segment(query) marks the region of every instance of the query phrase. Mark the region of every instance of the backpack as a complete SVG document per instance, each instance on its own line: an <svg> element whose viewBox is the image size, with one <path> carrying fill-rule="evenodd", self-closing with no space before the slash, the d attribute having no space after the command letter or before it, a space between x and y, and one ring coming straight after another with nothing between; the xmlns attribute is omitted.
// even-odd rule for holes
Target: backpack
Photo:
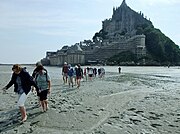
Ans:
<svg viewBox="0 0 180 134"><path fill-rule="evenodd" d="M45 71L44 75L46 76L46 80L48 83L48 73L46 69L42 69ZM35 75L35 82L39 74L38 71Z"/></svg>

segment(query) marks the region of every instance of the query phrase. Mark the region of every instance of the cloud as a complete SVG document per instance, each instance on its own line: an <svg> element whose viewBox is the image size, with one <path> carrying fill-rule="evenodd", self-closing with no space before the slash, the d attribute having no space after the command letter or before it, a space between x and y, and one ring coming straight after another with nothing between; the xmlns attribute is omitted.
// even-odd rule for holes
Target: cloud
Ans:
<svg viewBox="0 0 180 134"><path fill-rule="evenodd" d="M56 27L57 28L61 28L62 26L67 27L72 27L76 25L82 26L87 25L95 25L99 23L100 23L100 21L96 19L77 18L75 17L63 18L63 16L51 17L53 16L50 16L46 17L20 17L19 19L11 18L7 18L3 20L0 21L0 28L6 28L10 29L21 28L19 29L26 28L52 28Z"/></svg>
<svg viewBox="0 0 180 134"><path fill-rule="evenodd" d="M44 6L38 8L36 4L35 0L29 0L28 2L29 6L25 5L23 5L23 0L14 0L19 3L14 5L13 4L12 2L6 2L0 3L0 10L1 14L0 21L0 28L14 29L35 28L52 28L54 27L61 28L63 24L66 28L67 27L72 25L73 26L77 24L82 25L87 25L89 24L94 25L101 22L102 21L97 18L93 18L91 15L91 19L86 13L81 12L80 13L81 9L70 11L71 7L66 7L68 8L63 7L63 9L61 4L59 8L58 7L52 8L53 6L57 4L54 3L50 0L46 0L45 4L43 3ZM47 2L49 2L48 5L47 4L46 6ZM61 2L57 3L60 4L60 3ZM24 7L27 6L27 8ZM50 7L48 6L51 5Z"/></svg>

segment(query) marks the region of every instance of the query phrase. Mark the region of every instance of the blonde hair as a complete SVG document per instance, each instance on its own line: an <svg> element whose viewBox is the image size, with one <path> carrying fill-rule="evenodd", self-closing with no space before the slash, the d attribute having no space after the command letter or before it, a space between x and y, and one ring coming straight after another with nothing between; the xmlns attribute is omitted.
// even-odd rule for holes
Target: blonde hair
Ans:
<svg viewBox="0 0 180 134"><path fill-rule="evenodd" d="M17 71L21 71L22 70L21 65L17 64L14 64L12 68L12 70L16 69Z"/></svg>

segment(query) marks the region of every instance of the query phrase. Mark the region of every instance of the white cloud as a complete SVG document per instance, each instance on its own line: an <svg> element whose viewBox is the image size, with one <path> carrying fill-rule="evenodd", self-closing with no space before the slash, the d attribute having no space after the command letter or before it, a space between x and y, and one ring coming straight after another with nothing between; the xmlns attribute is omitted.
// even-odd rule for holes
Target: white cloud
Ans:
<svg viewBox="0 0 180 134"><path fill-rule="evenodd" d="M95 25L99 23L100 23L99 20L94 19L78 18L64 18L61 16L54 17L48 16L50 17L20 17L19 19L11 18L7 18L3 20L0 21L0 27L3 28L9 28L7 29L16 28L51 28L56 27L56 28L64 26L70 27L74 25L87 25L92 24L90 25Z"/></svg>
<svg viewBox="0 0 180 134"><path fill-rule="evenodd" d="M9 28L7 29L14 28L22 28L20 29L27 28L38 28L57 27L62 27L62 25L67 26L79 24L80 25L87 25L89 24L94 25L98 23L101 23L101 21L96 18L97 19L92 18L92 16L88 18L88 16L86 16L86 13L83 17L82 13L77 13L80 11L73 11L73 12L61 9L62 8L53 8L50 10L46 9L46 7L38 9L29 8L29 6L27 9L19 7L18 5L14 6L13 7L12 2L9 6L8 3L0 4L0 8L1 6L4 7L0 9L1 13L0 22L0 28ZM19 3L22 0L18 0ZM35 0L31 0L32 3ZM10 11L9 8L12 8ZM48 0L46 0L47 3Z"/></svg>

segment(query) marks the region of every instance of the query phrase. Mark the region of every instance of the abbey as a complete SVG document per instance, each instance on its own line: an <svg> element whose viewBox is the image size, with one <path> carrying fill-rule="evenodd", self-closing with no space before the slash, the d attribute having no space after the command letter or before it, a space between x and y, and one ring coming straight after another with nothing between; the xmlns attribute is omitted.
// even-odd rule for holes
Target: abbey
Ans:
<svg viewBox="0 0 180 134"><path fill-rule="evenodd" d="M123 0L122 4L117 8L113 8L113 13L112 18L104 20L102 23L102 29L94 35L93 40L85 40L75 44L76 45L62 47L62 49L57 51L58 52L47 52L46 54L46 58L42 59L42 63L48 65L62 65L65 61L71 64L86 64L94 62L99 63L104 63L108 60L107 59L113 56L125 51L129 51L133 53L136 57L136 58L140 58L146 55L145 37L146 36L137 32L137 27L144 24L151 24L151 21L146 19L146 17L144 17L143 13L139 13L134 11L127 5L125 0Z"/></svg>

